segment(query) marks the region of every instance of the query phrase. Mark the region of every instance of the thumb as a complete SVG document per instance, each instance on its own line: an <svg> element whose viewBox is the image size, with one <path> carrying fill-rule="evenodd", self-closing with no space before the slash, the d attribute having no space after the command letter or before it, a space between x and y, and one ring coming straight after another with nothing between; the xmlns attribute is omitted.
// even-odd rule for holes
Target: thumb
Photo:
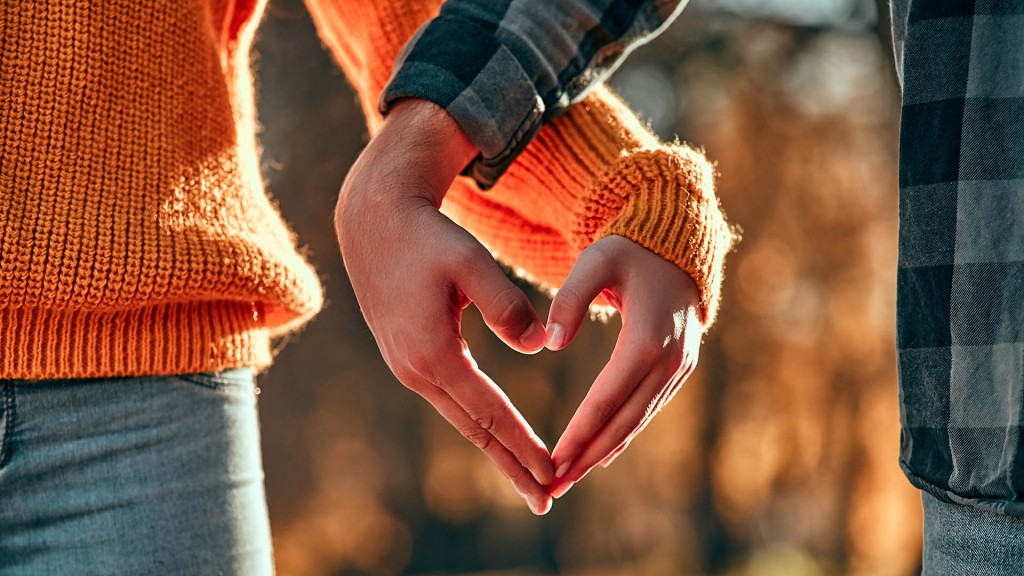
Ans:
<svg viewBox="0 0 1024 576"><path fill-rule="evenodd" d="M593 246L581 253L564 283L558 290L552 302L548 318L546 347L552 350L561 350L573 340L589 310L590 305L601 292L612 284L614 279L613 270L608 258L604 257Z"/></svg>
<svg viewBox="0 0 1024 576"><path fill-rule="evenodd" d="M527 296L509 279L495 262L489 258L489 262L474 269L473 273L464 275L460 287L467 298L475 304L480 311L484 321L497 336L513 349L526 353L535 353L543 347L546 337L545 329Z"/></svg>

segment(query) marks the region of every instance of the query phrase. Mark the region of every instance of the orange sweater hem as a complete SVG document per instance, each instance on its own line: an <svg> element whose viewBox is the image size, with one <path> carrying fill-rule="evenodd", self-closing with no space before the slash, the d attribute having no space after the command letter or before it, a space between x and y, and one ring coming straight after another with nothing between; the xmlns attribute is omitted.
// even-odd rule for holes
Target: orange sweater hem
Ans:
<svg viewBox="0 0 1024 576"><path fill-rule="evenodd" d="M215 371L238 366L266 367L272 362L269 333L256 306L249 303L223 302L189 302L118 311L61 310L32 308L0 308L0 375L0 379L40 379L110 377Z"/></svg>

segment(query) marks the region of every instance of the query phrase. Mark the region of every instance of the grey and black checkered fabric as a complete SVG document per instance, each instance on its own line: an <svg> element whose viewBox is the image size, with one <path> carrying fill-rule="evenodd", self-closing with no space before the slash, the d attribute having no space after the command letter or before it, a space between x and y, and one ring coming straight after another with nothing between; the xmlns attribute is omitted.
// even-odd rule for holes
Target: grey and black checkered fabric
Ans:
<svg viewBox="0 0 1024 576"><path fill-rule="evenodd" d="M897 327L902 435L900 464L913 484L944 500L1014 515L1024 514L1024 224L1024 1L987 1L897 0L893 7L897 62L903 65L903 111L900 142L900 213Z"/></svg>
<svg viewBox="0 0 1024 576"><path fill-rule="evenodd" d="M511 163L545 121L561 113L614 70L629 51L649 39L681 10L686 0L446 0L438 16L423 26L406 46L396 62L394 73L380 99L380 110L386 113L391 102L403 97L419 97L441 106L455 119L482 153L466 170L482 188L489 188Z"/></svg>

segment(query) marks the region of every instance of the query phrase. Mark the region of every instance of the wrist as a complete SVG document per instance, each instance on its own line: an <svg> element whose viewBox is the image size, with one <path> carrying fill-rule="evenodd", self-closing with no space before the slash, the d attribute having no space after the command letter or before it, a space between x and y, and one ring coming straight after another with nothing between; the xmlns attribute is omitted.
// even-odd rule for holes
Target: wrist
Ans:
<svg viewBox="0 0 1024 576"><path fill-rule="evenodd" d="M658 149L638 151L623 158L605 175L592 184L578 211L572 227L573 240L581 250L607 236L622 236L657 254L686 272L699 288L705 328L713 323L718 305L725 257L737 239L722 212L714 191L713 167L701 153L684 146L666 146Z"/></svg>
<svg viewBox="0 0 1024 576"><path fill-rule="evenodd" d="M438 209L453 180L476 155L478 151L455 121L442 109L428 101L410 98L396 102L381 128L361 154L347 176L335 211L335 223L340 239L345 223L370 214L392 216L412 208L428 206Z"/></svg>
<svg viewBox="0 0 1024 576"><path fill-rule="evenodd" d="M430 101L414 98L405 98L394 103L380 130L367 149L372 148L382 166L394 166L398 168L386 170L399 180L385 187L387 194L410 194L422 197L439 207L452 182L480 152L453 118L441 108Z"/></svg>

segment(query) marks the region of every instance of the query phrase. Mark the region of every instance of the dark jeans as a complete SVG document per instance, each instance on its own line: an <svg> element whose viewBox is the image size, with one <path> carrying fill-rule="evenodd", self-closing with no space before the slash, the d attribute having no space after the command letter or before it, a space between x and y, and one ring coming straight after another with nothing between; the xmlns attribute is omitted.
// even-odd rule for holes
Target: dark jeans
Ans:
<svg viewBox="0 0 1024 576"><path fill-rule="evenodd" d="M1024 574L1024 518L990 513L973 507L947 503L923 492L924 529L923 576L1007 576Z"/></svg>

